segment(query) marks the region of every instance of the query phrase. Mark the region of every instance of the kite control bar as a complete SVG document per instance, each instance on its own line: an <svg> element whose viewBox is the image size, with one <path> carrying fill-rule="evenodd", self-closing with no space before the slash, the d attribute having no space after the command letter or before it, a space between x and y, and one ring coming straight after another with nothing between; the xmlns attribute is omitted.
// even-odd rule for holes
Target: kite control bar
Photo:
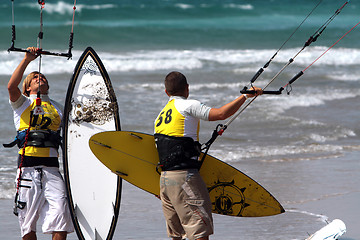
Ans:
<svg viewBox="0 0 360 240"><path fill-rule="evenodd" d="M254 94L257 92L254 90L248 90L247 86L246 88L245 86L244 89L239 92L242 94ZM281 93L281 91L280 90L276 91L269 91L265 90L264 89L263 94L276 95L280 95Z"/></svg>
<svg viewBox="0 0 360 240"><path fill-rule="evenodd" d="M72 56L72 55L71 51L70 51L66 53L59 53L55 52L45 51L41 49L38 52L37 50L37 54L42 55L47 55L58 56L71 58ZM12 46L8 49L9 53L10 51L19 52L31 52L26 49L18 48L17 48L13 46Z"/></svg>
<svg viewBox="0 0 360 240"><path fill-rule="evenodd" d="M289 86L304 74L304 71L301 71L293 77L285 86L279 88L279 90L275 91L269 91L265 90L264 89L263 94L275 95L279 95L283 93L282 92L285 88ZM254 90L248 90L246 86L240 92L240 93L245 94L254 94L257 92ZM289 95L289 90L288 93Z"/></svg>
<svg viewBox="0 0 360 240"><path fill-rule="evenodd" d="M71 51L73 47L73 43L74 33L73 29L74 27L74 21L76 6L76 0L74 0L72 26L69 39L69 47L68 52L62 53L48 51L42 50L41 43L42 38L43 40L43 36L42 25L43 27L42 11L45 5L45 0L38 0L39 5L41 6L40 21L40 31L38 35L38 48L41 50L37 51L37 54L42 55L50 55L54 56L67 57L69 60L72 56L72 52ZM12 51L17 52L30 52L26 49L20 48L15 47L16 33L14 17L14 0L12 0L12 42L11 46L8 50L8 52Z"/></svg>

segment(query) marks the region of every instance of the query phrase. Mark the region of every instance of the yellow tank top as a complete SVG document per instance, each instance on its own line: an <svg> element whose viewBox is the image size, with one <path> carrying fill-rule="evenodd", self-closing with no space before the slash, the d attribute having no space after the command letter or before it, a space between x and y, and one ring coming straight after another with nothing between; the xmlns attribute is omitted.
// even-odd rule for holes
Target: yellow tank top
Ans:
<svg viewBox="0 0 360 240"><path fill-rule="evenodd" d="M184 136L184 129L185 117L178 112L174 105L175 101L171 99L168 103L163 109L156 120L155 125L155 132L158 133L166 135L171 136L181 137Z"/></svg>
<svg viewBox="0 0 360 240"><path fill-rule="evenodd" d="M170 136L181 137L190 137L194 139L194 141L198 141L199 137L200 119L207 120L210 108L196 100L188 100L184 98L180 97L171 97L166 106L162 110L156 119L154 125L155 133L158 133Z"/></svg>
<svg viewBox="0 0 360 240"><path fill-rule="evenodd" d="M45 110L43 115L33 115L32 117L31 124L30 122L30 112L36 107L36 102L31 98L27 98L22 105L18 108L14 110L14 116L15 126L17 126L17 130L20 131L28 129L30 123L31 126L30 130L49 130L56 131L60 129L61 123L62 114L60 109L55 107L51 102L48 97L42 99L41 107ZM25 150L25 156L42 157L58 157L57 149L51 148L44 148L32 146L28 146ZM20 149L19 154L22 154L23 150L24 149Z"/></svg>

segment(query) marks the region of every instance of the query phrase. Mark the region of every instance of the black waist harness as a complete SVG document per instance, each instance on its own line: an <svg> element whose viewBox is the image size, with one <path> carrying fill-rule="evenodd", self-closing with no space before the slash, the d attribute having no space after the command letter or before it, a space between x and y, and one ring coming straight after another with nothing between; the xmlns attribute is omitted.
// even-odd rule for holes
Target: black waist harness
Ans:
<svg viewBox="0 0 360 240"><path fill-rule="evenodd" d="M158 166L164 171L178 170L187 169L200 169L200 161L197 160L201 152L201 146L199 142L195 142L192 138L188 137L174 137L161 134L154 134L155 141L159 156L159 162Z"/></svg>
<svg viewBox="0 0 360 240"><path fill-rule="evenodd" d="M18 166L19 168L21 164L22 167L34 167L38 166L55 167L59 168L59 162L57 157L41 157L23 156L19 155L18 158Z"/></svg>
<svg viewBox="0 0 360 240"><path fill-rule="evenodd" d="M46 130L31 130L28 136L28 140L26 146L46 147L50 147L58 149L58 148L61 143L61 139L60 132L56 131ZM8 144L3 144L4 147L14 147L16 144L20 149L24 146L26 134L27 129L22 131L18 132L16 137L14 141Z"/></svg>

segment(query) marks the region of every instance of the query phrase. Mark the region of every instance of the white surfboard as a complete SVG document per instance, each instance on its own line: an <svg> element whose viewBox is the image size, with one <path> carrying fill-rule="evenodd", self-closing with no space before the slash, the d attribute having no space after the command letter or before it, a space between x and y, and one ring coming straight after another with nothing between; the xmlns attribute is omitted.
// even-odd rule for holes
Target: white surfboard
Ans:
<svg viewBox="0 0 360 240"><path fill-rule="evenodd" d="M335 219L330 223L313 234L308 238L305 240L333 240L337 239L341 236L346 232L346 227L344 223L344 222L339 219Z"/></svg>
<svg viewBox="0 0 360 240"><path fill-rule="evenodd" d="M121 179L114 174L101 163L93 154L89 147L88 141L92 135L99 132L113 130L120 130L120 123L118 107L115 95L108 75L100 59L92 48L88 47L83 53L78 62L69 85L65 103L64 119L63 126L63 149L64 171L66 185L74 226L79 239L84 240L107 240L112 239L116 224L120 207L121 187Z"/></svg>

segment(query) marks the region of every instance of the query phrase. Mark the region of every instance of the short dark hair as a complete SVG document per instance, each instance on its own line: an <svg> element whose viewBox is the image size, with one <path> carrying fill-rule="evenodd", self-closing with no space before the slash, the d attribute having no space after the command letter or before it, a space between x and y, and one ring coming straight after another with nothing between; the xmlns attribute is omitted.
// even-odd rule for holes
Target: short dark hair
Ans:
<svg viewBox="0 0 360 240"><path fill-rule="evenodd" d="M172 71L174 72L170 72L165 78L165 87L168 93L173 96L182 95L186 89L188 85L186 77L181 73L180 72Z"/></svg>

